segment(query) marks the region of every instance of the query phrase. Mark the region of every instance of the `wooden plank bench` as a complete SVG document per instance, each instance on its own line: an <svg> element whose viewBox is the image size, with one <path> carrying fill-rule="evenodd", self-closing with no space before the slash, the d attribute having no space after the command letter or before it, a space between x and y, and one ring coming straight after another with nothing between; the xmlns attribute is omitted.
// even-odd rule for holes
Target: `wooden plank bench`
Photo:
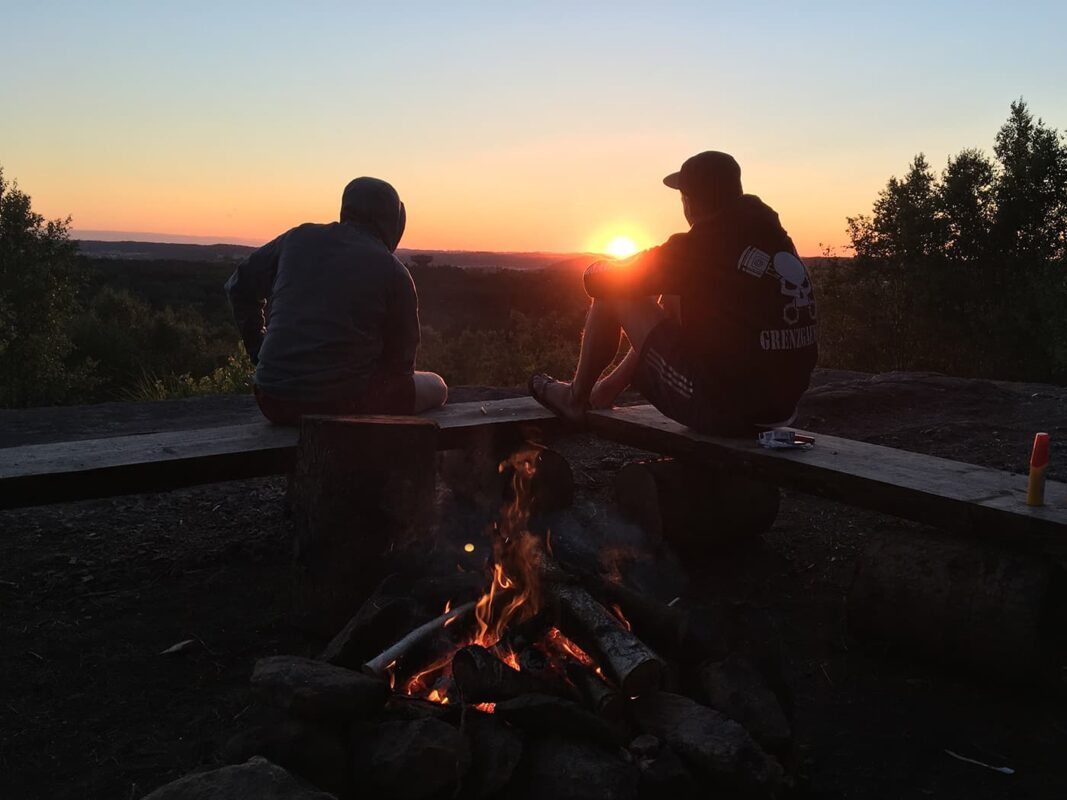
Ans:
<svg viewBox="0 0 1067 800"><path fill-rule="evenodd" d="M815 446L809 450L773 450L759 447L755 439L735 439L701 435L663 416L649 405L590 412L588 419L590 429L603 438L660 454L729 469L788 488L958 532L982 536L1020 549L1067 557L1067 484L1048 481L1045 507L1026 506L1027 477L970 464L817 433Z"/></svg>
<svg viewBox="0 0 1067 800"><path fill-rule="evenodd" d="M973 465L820 434L814 449L805 452L760 449L754 440L703 436L670 420L648 405L589 413L589 428L600 437L656 453L734 469L771 483L952 530L985 536L1031 551L1067 556L1067 485L1050 481L1046 493L1048 505L1035 509L1025 505L1025 477ZM299 438L297 429L254 424L0 449L0 509L161 489L282 473L290 468ZM440 426L439 448L460 448L490 433L532 425L551 433L558 421L529 397L510 400L457 404L427 415Z"/></svg>
<svg viewBox="0 0 1067 800"><path fill-rule="evenodd" d="M299 437L299 429L273 426L264 421L240 425L13 447L0 449L0 509L21 507L174 488L285 473L291 468ZM457 448L489 433L531 425L554 427L557 419L529 397L480 403L453 404L426 416L440 425L439 448Z"/></svg>

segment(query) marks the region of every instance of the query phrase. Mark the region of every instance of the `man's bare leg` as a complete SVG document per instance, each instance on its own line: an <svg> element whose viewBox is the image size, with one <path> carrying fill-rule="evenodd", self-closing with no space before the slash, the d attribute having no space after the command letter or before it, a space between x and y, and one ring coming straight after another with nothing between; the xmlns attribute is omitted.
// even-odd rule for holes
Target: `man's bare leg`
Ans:
<svg viewBox="0 0 1067 800"><path fill-rule="evenodd" d="M640 358L640 349L631 346L620 363L609 373L596 381L590 395L590 407L596 409L610 408L620 394L632 384ZM659 305L666 311L666 316L680 323L680 304L678 296L660 296Z"/></svg>
<svg viewBox="0 0 1067 800"><path fill-rule="evenodd" d="M549 384L545 389L546 398L551 405L562 410L567 417L575 419L588 409L592 390L603 371L611 362L618 350L621 331L625 332L633 349L639 353L647 336L666 316L664 309L651 297L633 298L597 298L592 301L586 323L576 372L572 383L561 382Z"/></svg>
<svg viewBox="0 0 1067 800"><path fill-rule="evenodd" d="M443 378L435 373L431 372L416 371L413 376L415 391L415 406L414 413L418 414L441 407L447 402L448 388Z"/></svg>

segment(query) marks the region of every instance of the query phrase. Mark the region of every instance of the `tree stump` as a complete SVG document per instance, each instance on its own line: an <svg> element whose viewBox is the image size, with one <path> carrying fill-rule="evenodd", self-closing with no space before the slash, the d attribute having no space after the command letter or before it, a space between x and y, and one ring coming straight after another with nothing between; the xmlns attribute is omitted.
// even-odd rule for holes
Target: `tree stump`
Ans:
<svg viewBox="0 0 1067 800"><path fill-rule="evenodd" d="M966 670L1008 680L1033 680L1054 669L1064 640L1063 569L1057 563L1035 556L1008 552L976 542L963 542L913 534L875 537L860 558L848 601L848 627L852 635L896 645Z"/></svg>
<svg viewBox="0 0 1067 800"><path fill-rule="evenodd" d="M667 459L658 459L627 464L618 472L615 482L617 501L625 514L639 524L651 537L691 550L710 551L761 535L774 523L779 507L779 489L775 486L704 466Z"/></svg>
<svg viewBox="0 0 1067 800"><path fill-rule="evenodd" d="M296 622L305 629L327 637L336 634L385 574L384 554L408 549L430 534L434 507L436 450L438 427L434 422L416 417L363 417L304 417L295 466L290 485L290 500L294 518L296 571L294 597Z"/></svg>

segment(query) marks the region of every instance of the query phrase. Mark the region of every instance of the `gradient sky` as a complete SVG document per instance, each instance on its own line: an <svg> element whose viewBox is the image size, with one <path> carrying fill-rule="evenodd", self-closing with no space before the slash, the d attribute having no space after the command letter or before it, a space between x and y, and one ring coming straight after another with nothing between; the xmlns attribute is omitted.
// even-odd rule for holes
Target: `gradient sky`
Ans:
<svg viewBox="0 0 1067 800"><path fill-rule="evenodd" d="M302 221L335 219L341 187L351 177L368 173L394 182L409 208L409 227L402 246L417 248L570 251L601 248L614 234L629 234L645 247L684 227L678 197L659 182L693 152L716 148L733 153L742 165L745 187L776 207L803 255L845 244L845 215L868 211L877 191L920 150L940 169L950 154L970 145L988 149L1013 100L1021 95L1052 127L1067 128L1067 2L896 2L872 7L860 2L396 2L65 2L0 0L0 164L47 217L72 215L75 230L123 230L206 236L222 241L263 241Z"/></svg>

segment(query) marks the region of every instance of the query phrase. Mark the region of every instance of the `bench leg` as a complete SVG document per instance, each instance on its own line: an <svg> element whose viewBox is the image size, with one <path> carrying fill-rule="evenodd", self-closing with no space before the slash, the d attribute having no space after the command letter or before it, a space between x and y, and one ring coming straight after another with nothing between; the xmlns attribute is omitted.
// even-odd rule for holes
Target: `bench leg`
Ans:
<svg viewBox="0 0 1067 800"><path fill-rule="evenodd" d="M420 418L356 417L312 417L304 419L289 493L295 531L294 611L297 624L306 630L330 637L345 624L388 571L389 557L426 541L432 530L436 471L437 424Z"/></svg>
<svg viewBox="0 0 1067 800"><path fill-rule="evenodd" d="M700 465L667 459L629 463L618 472L615 483L617 500L624 513L636 522L653 538L692 552L715 552L727 546L749 540L766 532L776 519L780 501L778 487Z"/></svg>

